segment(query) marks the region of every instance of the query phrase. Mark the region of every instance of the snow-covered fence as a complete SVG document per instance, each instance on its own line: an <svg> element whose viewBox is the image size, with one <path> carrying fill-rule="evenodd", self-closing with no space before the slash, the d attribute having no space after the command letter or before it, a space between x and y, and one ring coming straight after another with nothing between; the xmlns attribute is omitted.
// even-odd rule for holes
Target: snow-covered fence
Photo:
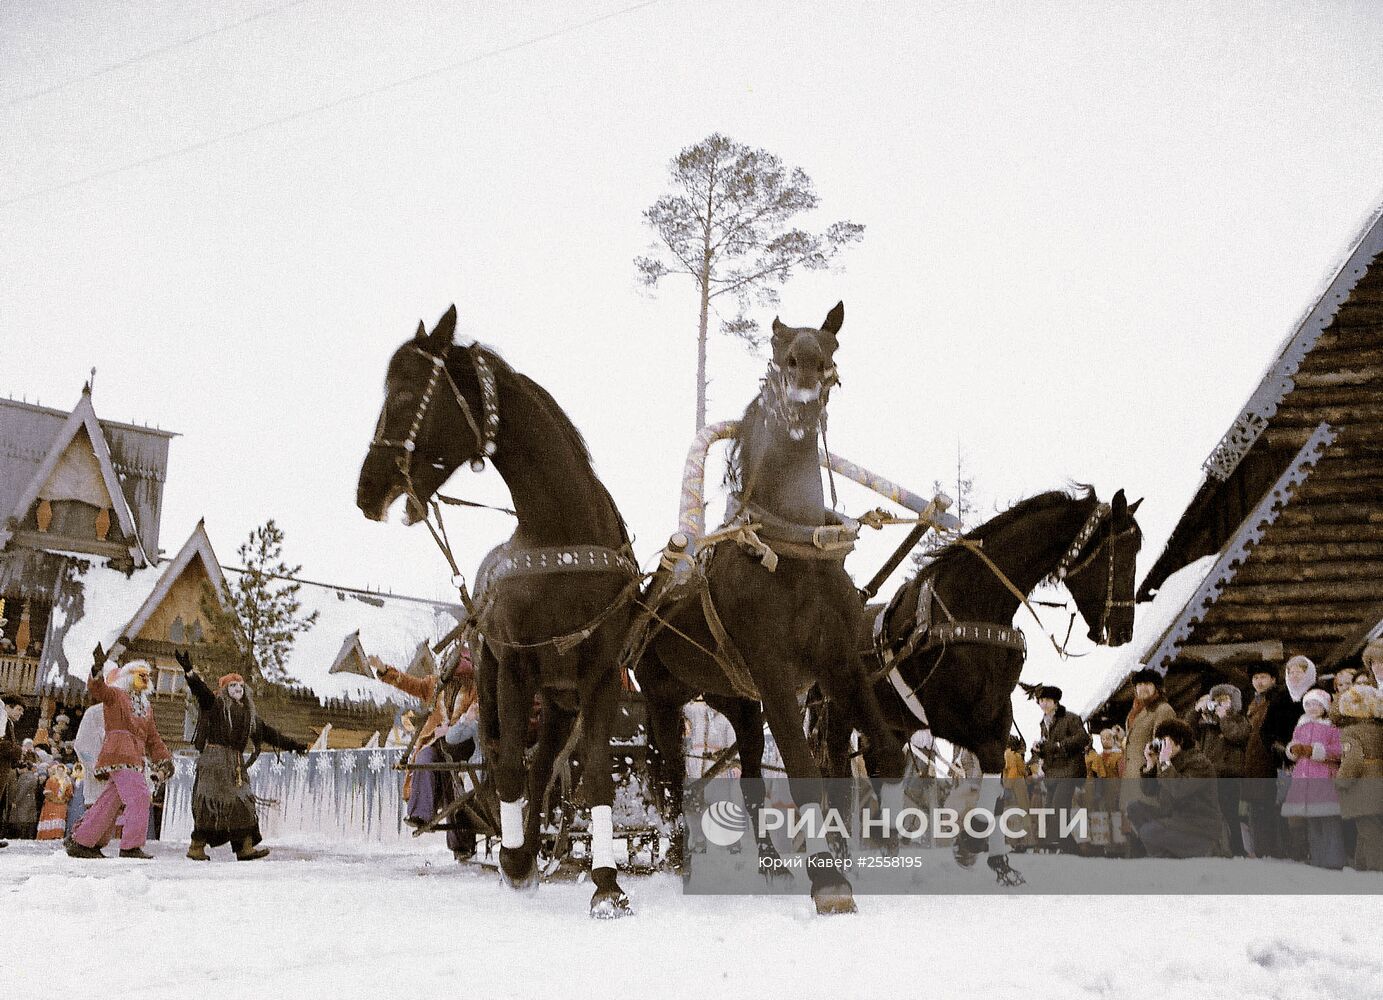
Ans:
<svg viewBox="0 0 1383 1000"><path fill-rule="evenodd" d="M259 809L261 831L267 839L287 834L309 834L335 840L387 842L412 838L403 823L402 772L393 769L404 753L403 748L371 748L367 749L315 751L304 754L262 754L249 771L256 797L274 803ZM166 788L161 837L166 840L186 839L192 831L191 801L196 755L181 755L175 758L175 773Z"/></svg>

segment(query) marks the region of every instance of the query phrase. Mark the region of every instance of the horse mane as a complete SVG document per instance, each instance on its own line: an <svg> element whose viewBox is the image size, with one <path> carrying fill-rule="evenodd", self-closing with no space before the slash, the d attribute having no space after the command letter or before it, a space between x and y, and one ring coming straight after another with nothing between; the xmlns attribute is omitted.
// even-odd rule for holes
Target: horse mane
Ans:
<svg viewBox="0 0 1383 1000"><path fill-rule="evenodd" d="M723 483L735 494L739 494L743 486L742 447L745 432L753 420L757 419L762 409L761 395L756 395L746 408L740 420L735 434L731 439L727 454L727 465Z"/></svg>
<svg viewBox="0 0 1383 1000"><path fill-rule="evenodd" d="M491 347L477 345L476 349L482 351L493 368L506 374L530 397L533 404L547 415L557 427L566 446L580 458L600 494L609 505L618 523L622 540L627 544L631 543L627 525L623 516L604 483L595 472L589 448L583 436L560 405L544 387L528 376L516 370Z"/></svg>
<svg viewBox="0 0 1383 1000"><path fill-rule="evenodd" d="M1003 512L965 533L963 537L968 540L981 542L1006 530L1016 522L1059 506L1093 501L1094 495L1093 487L1087 484L1073 484L1070 489L1047 491L1019 501ZM970 551L958 542L952 542L943 547L929 564L921 568L914 576L914 580L932 577L963 557Z"/></svg>

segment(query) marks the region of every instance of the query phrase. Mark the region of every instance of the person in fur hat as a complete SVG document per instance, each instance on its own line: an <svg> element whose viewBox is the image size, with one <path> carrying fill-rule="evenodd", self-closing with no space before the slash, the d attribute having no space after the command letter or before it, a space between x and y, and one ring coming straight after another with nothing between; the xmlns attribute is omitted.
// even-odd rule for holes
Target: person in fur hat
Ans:
<svg viewBox="0 0 1383 1000"><path fill-rule="evenodd" d="M79 858L105 858L97 846L112 830L122 805L125 813L119 853L121 858L151 859L143 849L148 832L151 795L144 773L146 758L154 764L156 780L164 780L172 774L172 759L158 732L150 701L152 669L144 660L125 664L110 684L101 676L106 653L98 644L88 684L88 693L104 707L105 736L96 763L96 773L109 781L101 796L66 840L67 854Z"/></svg>
<svg viewBox="0 0 1383 1000"><path fill-rule="evenodd" d="M1125 723L1124 774L1120 796L1120 809L1124 816L1126 832L1134 832L1127 812L1134 801L1145 800L1140 775L1145 748L1151 739L1157 726L1176 717L1175 711L1162 695L1163 676L1151 668L1143 668L1132 675L1135 699Z"/></svg>
<svg viewBox="0 0 1383 1000"><path fill-rule="evenodd" d="M248 744L267 745L292 752L307 752L307 744L283 735L257 715L253 699L240 673L222 675L215 693L197 673L187 652L179 650L175 655L200 710L194 743L199 752L192 794L193 828L187 858L207 862L206 848L230 843L237 859L247 861L264 858L270 851L259 846L261 839L254 796L243 756Z"/></svg>
<svg viewBox="0 0 1383 1000"><path fill-rule="evenodd" d="M1266 734L1266 723L1270 716L1277 717L1290 702L1290 697L1279 680L1276 665L1264 662L1254 668L1250 678L1254 694L1244 713L1251 729L1245 752L1241 798L1248 803L1253 855L1257 858L1286 856L1284 849L1287 842L1285 823L1278 808L1277 791L1281 762L1278 755L1272 748L1273 738ZM1286 772L1280 776L1285 786Z"/></svg>
<svg viewBox="0 0 1383 1000"><path fill-rule="evenodd" d="M1303 714L1287 746L1287 755L1295 761L1290 788L1282 808L1283 816L1305 818L1309 864L1338 871L1345 861L1340 802L1333 780L1341 758L1341 742L1339 730L1329 720L1330 694L1314 687L1302 696Z"/></svg>
<svg viewBox="0 0 1383 1000"><path fill-rule="evenodd" d="M1361 656L1364 671L1369 674L1369 682L1376 690L1383 691L1383 636L1370 641L1364 646Z"/></svg>
<svg viewBox="0 0 1383 1000"><path fill-rule="evenodd" d="M1186 713L1184 719L1194 730L1201 750L1216 768L1219 778L1217 784L1218 798L1229 835L1229 848L1234 857L1246 857L1239 815L1241 778L1243 774L1245 751L1250 733L1250 725L1242 710L1242 693L1233 684L1217 684Z"/></svg>
<svg viewBox="0 0 1383 1000"><path fill-rule="evenodd" d="M1383 718L1383 696L1372 686L1355 685L1341 695L1338 710L1347 723L1340 733L1341 763L1334 781L1340 798L1341 815L1344 820L1353 820L1356 827L1356 842L1352 865L1358 871L1383 871Z"/></svg>
<svg viewBox="0 0 1383 1000"><path fill-rule="evenodd" d="M1211 856L1223 853L1223 821L1214 789L1216 774L1214 766L1196 746L1194 729L1182 720L1174 718L1158 723L1153 738L1143 749L1141 779L1146 797L1130 804L1129 818L1149 856L1182 858Z"/></svg>
<svg viewBox="0 0 1383 1000"><path fill-rule="evenodd" d="M1061 825L1060 811L1070 809L1076 792L1085 774L1084 754L1091 741L1079 717L1067 710L1061 703L1063 693L1060 688L1043 684L1036 693L1036 700L1043 713L1040 728L1040 738L1033 748L1043 761L1043 770L1049 793L1049 807L1059 810L1057 822L1048 826L1054 836ZM1074 841L1068 836L1058 844L1054 840L1052 845L1071 854L1077 849Z"/></svg>

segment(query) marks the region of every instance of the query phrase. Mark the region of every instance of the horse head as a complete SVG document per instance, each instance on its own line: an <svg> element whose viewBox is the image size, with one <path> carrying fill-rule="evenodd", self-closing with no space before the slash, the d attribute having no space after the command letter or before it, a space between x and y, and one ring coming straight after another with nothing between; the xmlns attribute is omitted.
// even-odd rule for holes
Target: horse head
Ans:
<svg viewBox="0 0 1383 1000"><path fill-rule="evenodd" d="M820 328L784 326L776 316L773 321L771 342L772 354L763 394L768 415L797 441L815 433L827 404L830 390L839 382L834 362L838 333L843 323L844 311L843 302L831 309Z"/></svg>
<svg viewBox="0 0 1383 1000"><path fill-rule="evenodd" d="M1142 533L1135 516L1142 499L1129 504L1121 488L1108 505L1098 505L1094 516L1078 537L1068 558L1071 567L1064 572L1064 582L1089 628L1088 637L1094 642L1118 647L1132 640L1133 634L1136 557L1142 542Z"/></svg>
<svg viewBox="0 0 1383 1000"><path fill-rule="evenodd" d="M405 522L410 525L426 517L426 503L464 461L476 466L493 452L497 414L493 379L476 348L456 348L453 342L458 314L453 304L429 333L421 321L414 336L394 351L386 370L384 403L358 479L357 506L371 520L384 520L393 501L406 495ZM449 360L458 373L449 371Z"/></svg>

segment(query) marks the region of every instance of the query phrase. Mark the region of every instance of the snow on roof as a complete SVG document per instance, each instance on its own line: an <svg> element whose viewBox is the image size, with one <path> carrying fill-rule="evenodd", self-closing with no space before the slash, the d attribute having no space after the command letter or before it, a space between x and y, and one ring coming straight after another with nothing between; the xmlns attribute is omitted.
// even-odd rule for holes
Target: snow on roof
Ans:
<svg viewBox="0 0 1383 1000"><path fill-rule="evenodd" d="M108 652L158 583L167 566L145 566L129 574L107 567L91 556L74 554L72 558L73 579L64 585L52 612L51 633L60 639L57 650L47 661L44 683L59 686L66 684L69 677L84 682L91 668L93 648L99 641Z"/></svg>
<svg viewBox="0 0 1383 1000"><path fill-rule="evenodd" d="M460 606L413 598L373 593L300 580L301 615L319 612L314 627L294 638L286 666L292 684L308 688L321 701L333 698L380 703L399 697L394 688L353 673L329 673L345 643L357 631L362 650L403 671L413 663L422 643L435 643L454 629L463 614ZM109 651L157 590L164 577L186 565L186 558L137 569L130 575L108 568L89 556L73 555L74 573L53 609L52 635L60 637L59 648L45 667L45 684L83 683L90 670L92 648L99 642ZM199 551L194 535L184 552ZM244 570L225 568L225 575L232 579Z"/></svg>
<svg viewBox="0 0 1383 1000"><path fill-rule="evenodd" d="M463 613L459 606L413 598L365 592L318 583L303 582L297 596L302 603L301 616L317 611L319 617L310 630L295 637L286 666L292 682L309 688L319 699L340 698L381 704L399 696L395 689L381 682L349 672L329 673L350 636L358 630L360 646L366 654L378 657L385 663L403 671L411 664L421 642L437 642L455 628ZM227 576L236 576L240 571L227 569Z"/></svg>
<svg viewBox="0 0 1383 1000"><path fill-rule="evenodd" d="M1168 577L1152 601L1139 603L1136 608L1133 640L1119 650L1077 711L1084 719L1096 711L1120 687L1130 674L1142 667L1155 650L1164 634L1176 621L1218 559L1218 554L1206 556L1189 564Z"/></svg>

